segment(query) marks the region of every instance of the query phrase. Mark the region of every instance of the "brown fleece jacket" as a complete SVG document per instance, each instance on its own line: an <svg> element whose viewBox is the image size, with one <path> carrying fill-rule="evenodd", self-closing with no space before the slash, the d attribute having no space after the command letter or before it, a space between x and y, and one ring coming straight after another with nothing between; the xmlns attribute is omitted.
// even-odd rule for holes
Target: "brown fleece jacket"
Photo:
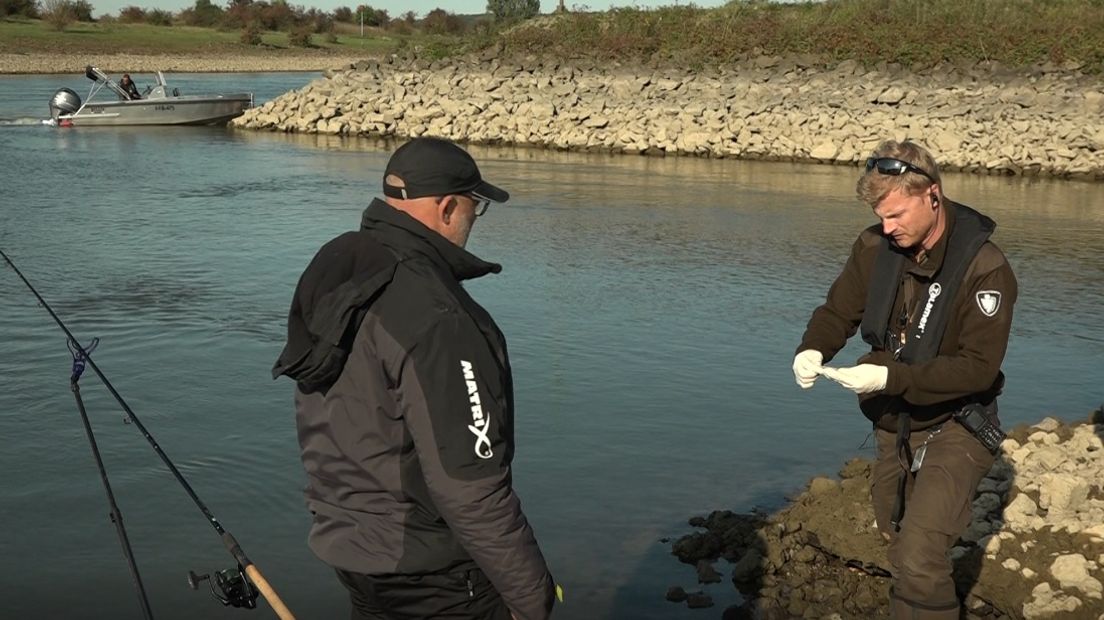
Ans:
<svg viewBox="0 0 1104 620"><path fill-rule="evenodd" d="M953 301L953 307L936 358L913 365L894 360L893 351L873 350L857 362L888 366L887 386L882 391L860 397L860 406L866 416L882 429L896 430L897 412L910 412L913 429L922 429L943 421L966 400L991 401L1004 385L1000 367L1006 352L1018 286L1011 267L998 247L987 241L972 260ZM881 224L863 230L854 244L844 268L829 290L826 302L814 311L797 351L814 349L823 353L825 365L839 352L861 323L881 236ZM907 265L898 286L889 328L897 335L920 317L923 294L943 264L949 238L955 225L954 209L947 209L947 228L940 240L920 261ZM999 306L992 310L993 291L999 294Z"/></svg>

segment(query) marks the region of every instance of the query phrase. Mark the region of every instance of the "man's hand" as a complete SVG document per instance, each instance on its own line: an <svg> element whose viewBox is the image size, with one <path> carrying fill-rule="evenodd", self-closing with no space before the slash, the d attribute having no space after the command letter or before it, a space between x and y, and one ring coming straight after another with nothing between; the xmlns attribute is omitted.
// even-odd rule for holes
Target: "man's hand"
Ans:
<svg viewBox="0 0 1104 620"><path fill-rule="evenodd" d="M888 376L888 367L872 364L861 364L857 366L846 368L838 368L826 367L822 368L822 374L857 394L865 394L882 390L886 387Z"/></svg>
<svg viewBox="0 0 1104 620"><path fill-rule="evenodd" d="M819 351L812 349L807 349L800 352L795 356L792 367L796 383L803 389L808 389L812 387L818 375L822 373L823 354Z"/></svg>

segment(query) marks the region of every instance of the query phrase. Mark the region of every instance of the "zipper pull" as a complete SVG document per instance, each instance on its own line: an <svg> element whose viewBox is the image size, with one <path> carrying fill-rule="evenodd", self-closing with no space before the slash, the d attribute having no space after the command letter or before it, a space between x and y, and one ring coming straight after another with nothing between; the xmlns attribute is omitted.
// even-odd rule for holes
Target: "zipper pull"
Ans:
<svg viewBox="0 0 1104 620"><path fill-rule="evenodd" d="M468 587L469 598L474 598L474 590L472 582L469 575L466 579L467 589Z"/></svg>

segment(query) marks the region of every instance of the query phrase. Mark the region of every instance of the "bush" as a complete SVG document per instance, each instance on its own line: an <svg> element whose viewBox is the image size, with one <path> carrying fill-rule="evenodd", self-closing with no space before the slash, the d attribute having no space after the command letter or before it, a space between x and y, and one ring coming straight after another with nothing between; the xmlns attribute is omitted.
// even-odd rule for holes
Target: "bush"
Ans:
<svg viewBox="0 0 1104 620"><path fill-rule="evenodd" d="M332 30L331 30L325 34L325 41L330 44L336 44L339 42L337 34Z"/></svg>
<svg viewBox="0 0 1104 620"><path fill-rule="evenodd" d="M359 21L359 15L363 14L364 18L364 24L369 26L382 27L387 27L391 20L388 10L382 9L375 9L369 6L362 5L358 7L356 19Z"/></svg>
<svg viewBox="0 0 1104 620"><path fill-rule="evenodd" d="M171 26L173 22L173 17L171 12L160 9L152 9L147 12L146 18L146 22L153 25L164 26Z"/></svg>
<svg viewBox="0 0 1104 620"><path fill-rule="evenodd" d="M181 21L187 25L202 27L212 27L218 25L221 21L224 13L223 9L216 5L212 4L210 0L196 0L194 6L188 9L183 10L180 15Z"/></svg>
<svg viewBox="0 0 1104 620"><path fill-rule="evenodd" d="M93 7L88 0L73 0L70 4L72 9L74 18L78 21L83 22L93 22L94 20L92 14Z"/></svg>
<svg viewBox="0 0 1104 620"><path fill-rule="evenodd" d="M316 9L312 8L302 15L302 19L299 25L310 27L313 33L321 34L333 30L334 26L334 21L329 15Z"/></svg>
<svg viewBox="0 0 1104 620"><path fill-rule="evenodd" d="M34 19L39 17L37 2L34 0L0 0L0 17L17 16Z"/></svg>
<svg viewBox="0 0 1104 620"><path fill-rule="evenodd" d="M239 1L231 0L221 20L221 26L225 28L244 28L256 20L256 12L251 1Z"/></svg>
<svg viewBox="0 0 1104 620"><path fill-rule="evenodd" d="M42 7L41 16L51 27L58 31L62 31L75 21L75 11L71 0L41 0Z"/></svg>
<svg viewBox="0 0 1104 620"><path fill-rule="evenodd" d="M443 9L438 8L428 12L422 22L422 27L425 32L431 34L458 34L464 32L464 23L458 16Z"/></svg>
<svg viewBox="0 0 1104 620"><path fill-rule="evenodd" d="M539 0L488 0L487 11L493 15L497 21L511 21L529 19L540 13L540 4Z"/></svg>
<svg viewBox="0 0 1104 620"><path fill-rule="evenodd" d="M600 13L568 13L542 26L504 31L500 39L511 52L530 52L564 59L584 53L597 57L640 60L693 58L707 64L724 64L755 55L808 54L829 62L855 58L869 67L883 60L905 65L930 66L945 61L969 63L992 60L1009 67L1025 67L1038 62L1074 59L1084 63L1085 72L1104 72L1104 0L1056 0L1037 2L1018 0L930 0L921 5L900 0L837 0L787 3L756 0L734 0L714 10L692 6L669 6L653 9L619 8Z"/></svg>
<svg viewBox="0 0 1104 620"><path fill-rule="evenodd" d="M413 30L412 26L404 20L403 20L397 18L390 21L387 29L399 35L408 35L412 34Z"/></svg>
<svg viewBox="0 0 1104 620"><path fill-rule="evenodd" d="M306 26L298 26L288 36L289 45L296 47L312 47L312 33L310 28Z"/></svg>
<svg viewBox="0 0 1104 620"><path fill-rule="evenodd" d="M285 3L279 2L270 5L260 3L254 4L254 12L255 16L259 11L259 18L261 26L267 30L289 30L297 24L297 14Z"/></svg>
<svg viewBox="0 0 1104 620"><path fill-rule="evenodd" d="M249 24L242 28L240 36L240 42L247 45L260 45L262 41L260 28L254 24Z"/></svg>
<svg viewBox="0 0 1104 620"><path fill-rule="evenodd" d="M145 22L147 17L145 9L133 5L122 8L119 12L119 21L123 23L141 23Z"/></svg>

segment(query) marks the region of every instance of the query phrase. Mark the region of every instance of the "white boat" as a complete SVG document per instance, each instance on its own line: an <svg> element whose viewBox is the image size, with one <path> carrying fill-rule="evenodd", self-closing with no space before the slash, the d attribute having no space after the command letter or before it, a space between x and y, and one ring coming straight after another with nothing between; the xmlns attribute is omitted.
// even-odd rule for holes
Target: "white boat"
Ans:
<svg viewBox="0 0 1104 620"><path fill-rule="evenodd" d="M58 89L50 100L51 123L61 127L80 126L184 125L210 125L223 124L253 106L253 93L198 95L181 95L176 88L169 90L162 72L157 71L157 83L147 89L140 99L131 99L125 90L97 67L88 66L85 75L94 82L88 96L83 102L77 93L67 88ZM94 100L106 88L118 98L107 102Z"/></svg>

